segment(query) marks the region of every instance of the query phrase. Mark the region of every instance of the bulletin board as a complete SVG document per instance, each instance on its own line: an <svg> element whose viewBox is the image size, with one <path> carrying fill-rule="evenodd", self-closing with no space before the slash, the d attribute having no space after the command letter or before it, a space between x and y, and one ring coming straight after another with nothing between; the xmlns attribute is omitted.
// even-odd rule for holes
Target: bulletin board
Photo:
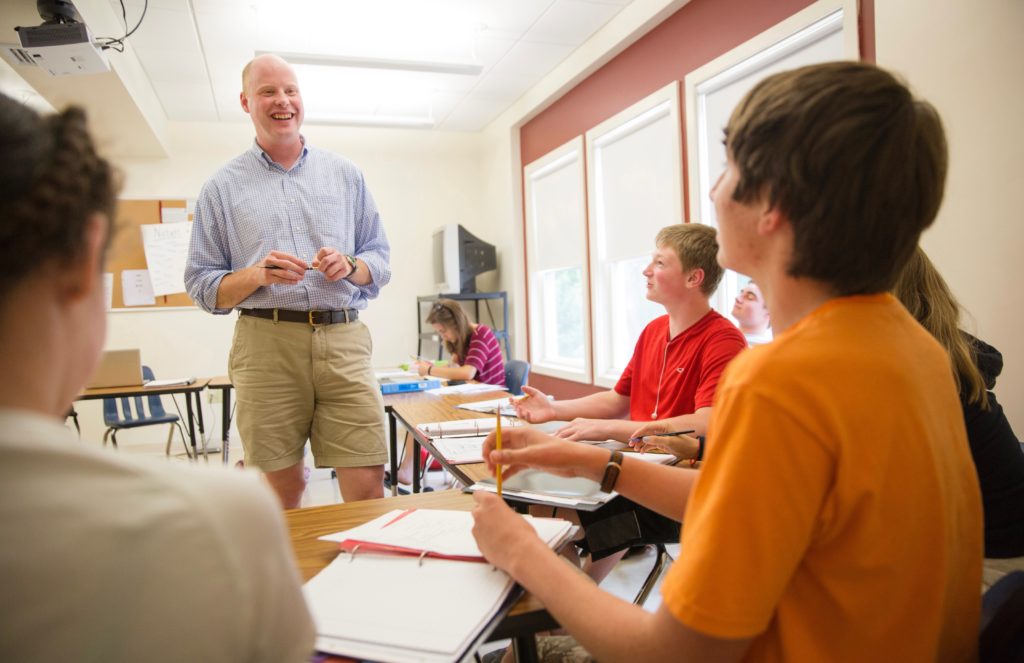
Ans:
<svg viewBox="0 0 1024 663"><path fill-rule="evenodd" d="M148 310L164 308L196 306L186 293L156 296L154 305L125 306L122 285L122 271L127 270L147 270L147 264L143 241L141 226L149 224L161 224L164 214L163 209L167 208L173 211L182 210L177 214L186 214L187 200L120 200L110 249L108 253L105 271L113 274L111 309L116 310ZM186 222L193 221L190 214Z"/></svg>

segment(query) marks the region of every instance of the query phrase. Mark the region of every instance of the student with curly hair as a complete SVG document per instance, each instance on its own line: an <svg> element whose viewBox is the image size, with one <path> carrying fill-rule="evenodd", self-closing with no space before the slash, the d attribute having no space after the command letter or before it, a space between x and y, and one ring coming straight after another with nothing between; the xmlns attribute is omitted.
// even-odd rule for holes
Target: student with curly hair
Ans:
<svg viewBox="0 0 1024 663"><path fill-rule="evenodd" d="M0 284L0 335L4 372L0 387L0 521L3 525L0 565L4 598L0 611L0 661L94 660L99 661L307 661L314 635L277 501L259 479L240 473L146 464L84 445L61 422L96 365L105 337L104 257L111 235L117 189L110 164L96 153L82 110L74 108L45 117L0 94L0 261L8 270Z"/></svg>

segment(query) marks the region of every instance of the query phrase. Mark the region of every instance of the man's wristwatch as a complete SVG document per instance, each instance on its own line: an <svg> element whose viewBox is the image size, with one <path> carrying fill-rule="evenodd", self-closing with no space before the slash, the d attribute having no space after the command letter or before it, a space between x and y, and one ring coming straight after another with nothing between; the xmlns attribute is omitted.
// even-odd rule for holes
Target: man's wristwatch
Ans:
<svg viewBox="0 0 1024 663"><path fill-rule="evenodd" d="M605 471L600 486L600 491L608 493L613 491L621 470L624 457L622 451L611 451L611 456L609 461L606 466Z"/></svg>
<svg viewBox="0 0 1024 663"><path fill-rule="evenodd" d="M345 260L349 263L350 267L350 271L344 278L348 280L356 273L357 267L357 263L356 259L353 255L349 254L344 255Z"/></svg>

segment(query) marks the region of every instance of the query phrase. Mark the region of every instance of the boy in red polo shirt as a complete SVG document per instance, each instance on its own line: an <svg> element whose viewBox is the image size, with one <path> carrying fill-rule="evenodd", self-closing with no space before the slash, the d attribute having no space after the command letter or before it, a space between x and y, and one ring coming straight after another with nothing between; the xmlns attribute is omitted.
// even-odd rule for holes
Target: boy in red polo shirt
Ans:
<svg viewBox="0 0 1024 663"><path fill-rule="evenodd" d="M615 440L626 442L637 427L637 423L685 415L679 423L704 435L717 383L727 363L747 346L743 335L732 323L712 309L709 302L721 279L723 271L716 261L718 246L715 229L701 224L678 224L663 228L658 234L652 260L644 271L647 282L647 298L665 307L666 314L650 322L639 337L632 358L613 389L573 400L552 401L536 388L524 387L530 398L516 402L517 415L533 424L559 419L569 423L555 434L569 440Z"/></svg>

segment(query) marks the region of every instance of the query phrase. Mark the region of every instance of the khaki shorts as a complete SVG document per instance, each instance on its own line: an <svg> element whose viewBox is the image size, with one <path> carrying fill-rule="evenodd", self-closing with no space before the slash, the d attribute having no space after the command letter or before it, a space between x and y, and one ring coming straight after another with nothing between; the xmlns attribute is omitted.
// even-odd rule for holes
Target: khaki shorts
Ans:
<svg viewBox="0 0 1024 663"><path fill-rule="evenodd" d="M229 376L237 392L237 425L244 447L246 464L268 472L288 468L302 461L305 442L309 439L316 467L358 467L382 465L387 459L384 407L378 384L371 367L372 343L368 329L361 321L312 327L305 323L282 322L242 315L236 323L229 363Z"/></svg>

